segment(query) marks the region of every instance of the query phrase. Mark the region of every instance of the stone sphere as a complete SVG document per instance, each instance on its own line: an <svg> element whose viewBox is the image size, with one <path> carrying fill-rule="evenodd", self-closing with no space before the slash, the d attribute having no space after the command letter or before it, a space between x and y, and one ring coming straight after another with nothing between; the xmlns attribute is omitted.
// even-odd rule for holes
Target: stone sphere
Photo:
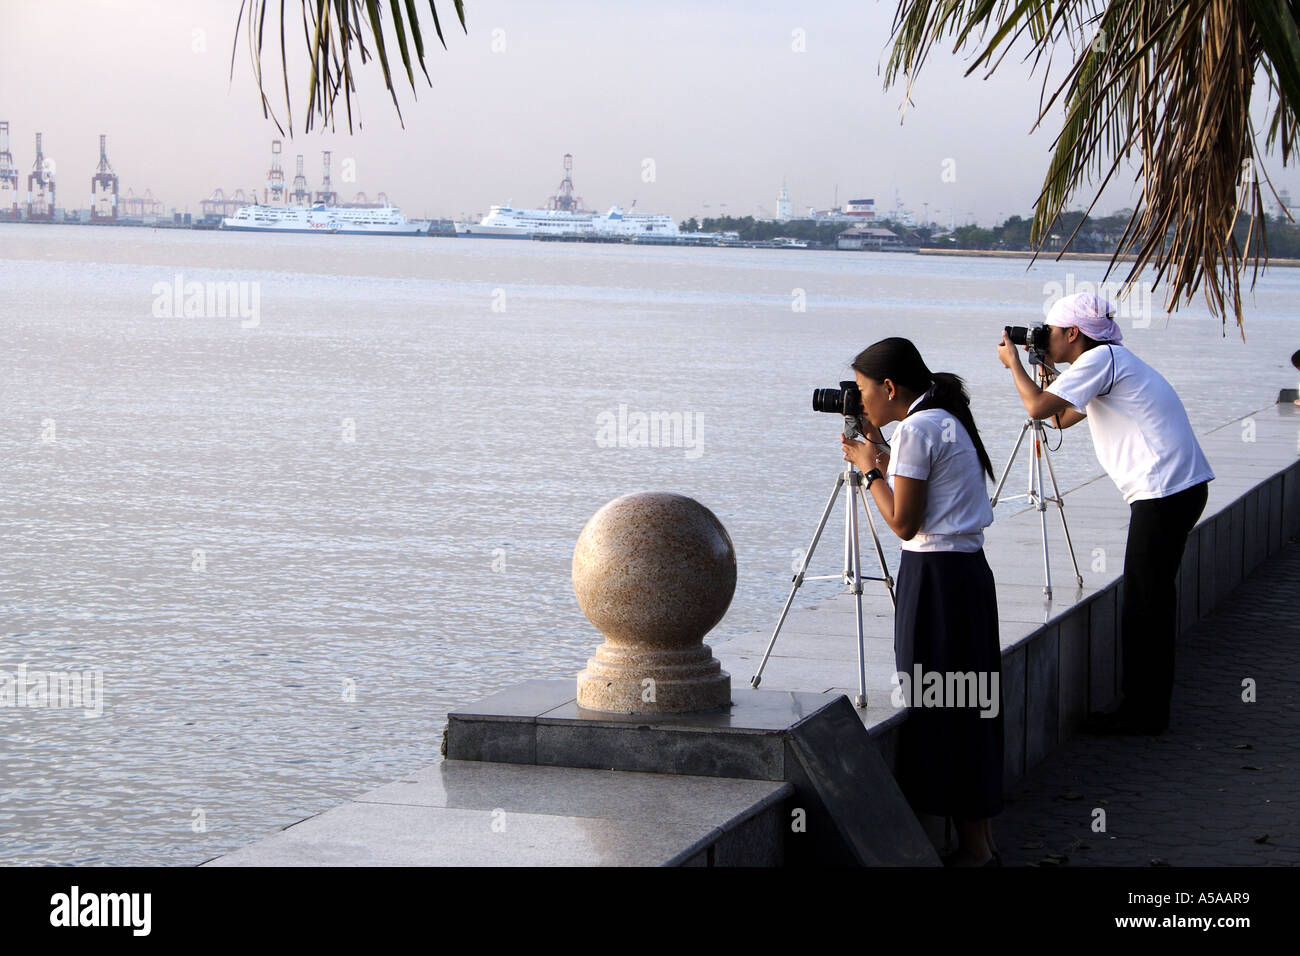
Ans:
<svg viewBox="0 0 1300 956"><path fill-rule="evenodd" d="M585 615L611 644L681 649L696 644L722 619L734 595L737 571L734 546L726 529L710 510L687 496L665 492L639 492L615 498L597 511L584 527L575 548L571 574L578 603Z"/></svg>

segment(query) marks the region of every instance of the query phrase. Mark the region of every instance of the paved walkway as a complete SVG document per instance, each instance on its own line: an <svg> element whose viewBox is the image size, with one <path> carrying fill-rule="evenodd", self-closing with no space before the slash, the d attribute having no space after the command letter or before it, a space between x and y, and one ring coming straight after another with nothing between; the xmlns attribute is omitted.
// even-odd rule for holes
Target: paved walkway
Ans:
<svg viewBox="0 0 1300 956"><path fill-rule="evenodd" d="M1158 737L1074 737L1037 766L1007 795L1004 813L994 820L995 837L1006 865L1069 866L1147 866L1300 865L1300 546L1294 539L1223 601L1218 610L1180 637L1170 730ZM1243 703L1243 680L1254 680L1256 703ZM1094 832L1093 818L1105 810L1104 832Z"/></svg>

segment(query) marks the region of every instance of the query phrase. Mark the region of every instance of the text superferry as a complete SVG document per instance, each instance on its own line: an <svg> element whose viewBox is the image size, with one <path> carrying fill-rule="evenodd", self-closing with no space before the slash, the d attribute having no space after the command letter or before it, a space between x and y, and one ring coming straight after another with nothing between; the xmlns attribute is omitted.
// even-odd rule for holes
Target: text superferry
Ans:
<svg viewBox="0 0 1300 956"><path fill-rule="evenodd" d="M240 208L235 216L222 218L222 229L240 231L290 233L323 233L349 235L418 235L429 227L428 221L408 221L396 207L355 208L333 207L319 203L308 207L253 204Z"/></svg>
<svg viewBox="0 0 1300 956"><path fill-rule="evenodd" d="M614 206L604 215L593 212L535 209L517 209L507 205L494 205L479 223L454 223L458 237L528 239L535 237L642 238L657 237L676 238L680 232L677 225L669 215L625 212L618 206Z"/></svg>

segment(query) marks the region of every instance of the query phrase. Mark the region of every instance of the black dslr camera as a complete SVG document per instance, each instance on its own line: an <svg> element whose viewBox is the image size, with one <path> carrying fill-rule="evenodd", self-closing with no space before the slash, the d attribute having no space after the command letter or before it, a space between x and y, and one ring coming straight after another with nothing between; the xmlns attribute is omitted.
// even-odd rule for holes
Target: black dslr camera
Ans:
<svg viewBox="0 0 1300 956"><path fill-rule="evenodd" d="M1029 327L1020 327L1006 326L1005 330L1010 341L1015 345L1026 346L1032 351L1042 354L1046 352L1048 346L1049 330L1045 324Z"/></svg>
<svg viewBox="0 0 1300 956"><path fill-rule="evenodd" d="M862 436L863 412L860 389L855 381L842 381L839 388L829 388L815 389L813 395L813 411L842 415L844 419L843 437L848 441Z"/></svg>
<svg viewBox="0 0 1300 956"><path fill-rule="evenodd" d="M862 414L861 393L856 381L842 381L839 388L829 388L815 389L813 395L813 410L856 418Z"/></svg>
<svg viewBox="0 0 1300 956"><path fill-rule="evenodd" d="M1028 347L1028 359L1031 367L1037 366L1047 382L1055 378L1057 372L1047 357L1050 327L1044 324L1028 327L1018 327L1008 326L1004 327L1010 342L1015 345Z"/></svg>

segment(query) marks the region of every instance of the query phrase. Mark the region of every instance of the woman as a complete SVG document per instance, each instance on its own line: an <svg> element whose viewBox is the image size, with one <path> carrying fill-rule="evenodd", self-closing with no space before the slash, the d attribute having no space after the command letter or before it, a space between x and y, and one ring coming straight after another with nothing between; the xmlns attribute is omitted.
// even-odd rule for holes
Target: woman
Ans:
<svg viewBox="0 0 1300 956"><path fill-rule="evenodd" d="M983 552L983 529L994 520L984 476L993 477L992 467L973 420L962 379L947 373L932 374L914 345L905 338L887 338L862 351L852 363L861 393L865 442L841 440L844 457L863 472L868 489L883 519L902 541L896 588L895 657L909 711L900 733L896 776L916 812L954 818L959 836L959 848L943 862L957 866L1000 865L989 822L1002 808L1003 738L997 605L993 578ZM944 700L959 686L948 675L973 675L985 694ZM943 680L939 705L915 683L918 664L922 675L937 673ZM899 421L890 446L884 442L879 426Z"/></svg>

